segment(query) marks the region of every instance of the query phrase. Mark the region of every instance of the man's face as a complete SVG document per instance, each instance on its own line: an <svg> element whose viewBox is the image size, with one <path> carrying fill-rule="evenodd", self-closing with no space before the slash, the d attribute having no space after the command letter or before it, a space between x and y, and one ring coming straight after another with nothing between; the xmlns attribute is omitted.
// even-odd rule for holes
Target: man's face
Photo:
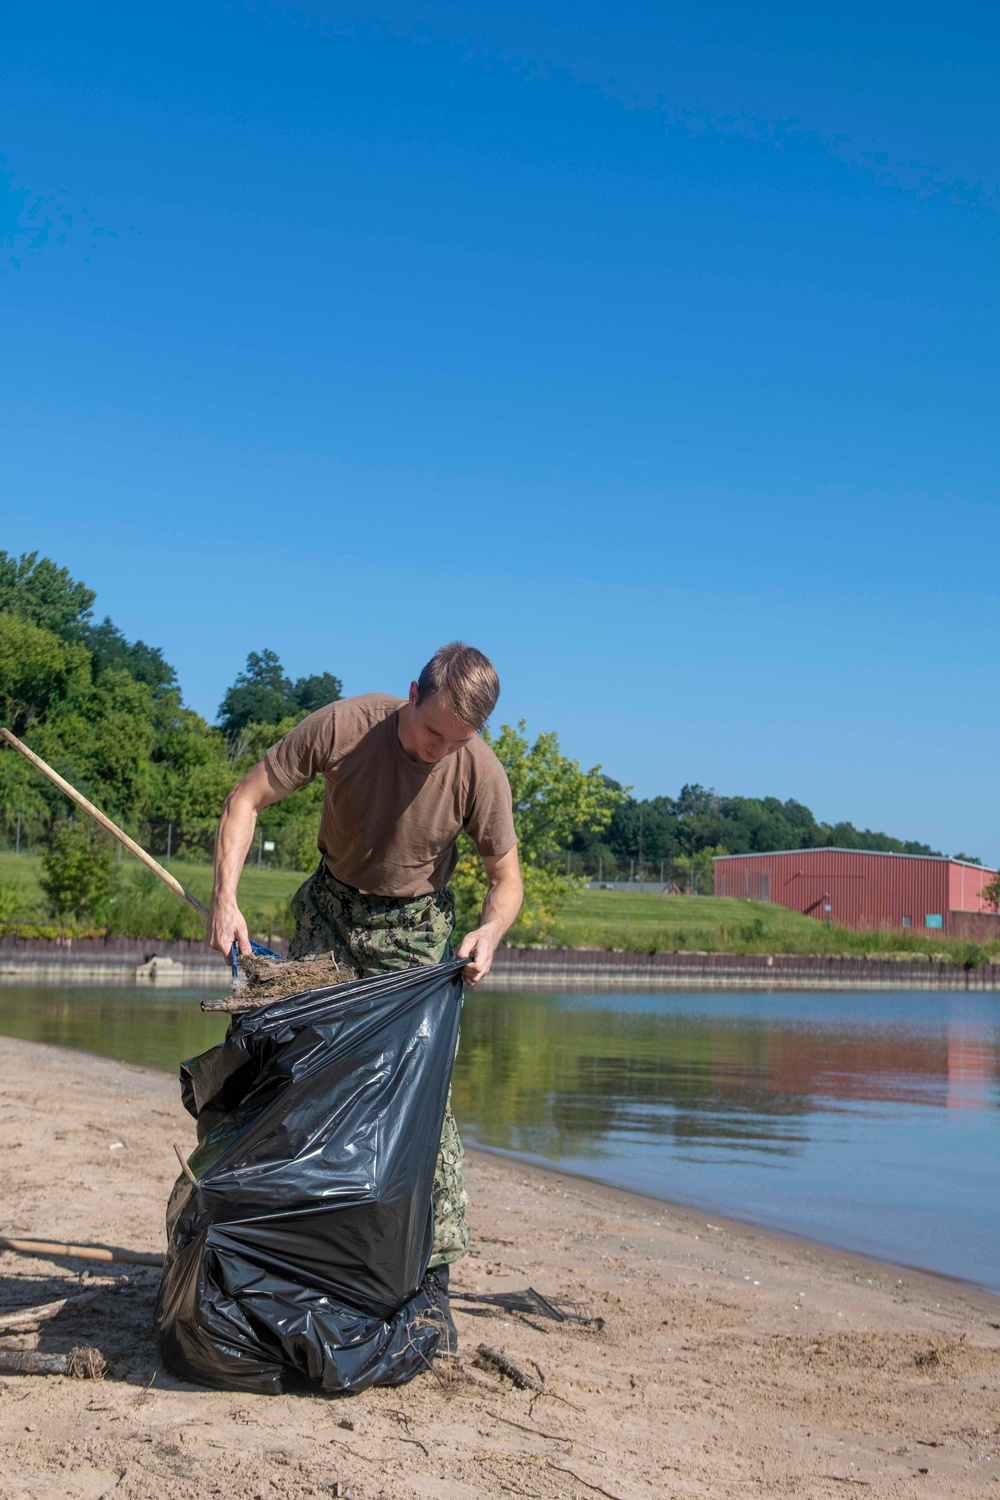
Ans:
<svg viewBox="0 0 1000 1500"><path fill-rule="evenodd" d="M418 703L417 685L414 681L411 685L409 700L412 709L411 726L419 760L425 763L436 763L459 749L475 737L475 731L455 716L449 695L443 692L428 696Z"/></svg>

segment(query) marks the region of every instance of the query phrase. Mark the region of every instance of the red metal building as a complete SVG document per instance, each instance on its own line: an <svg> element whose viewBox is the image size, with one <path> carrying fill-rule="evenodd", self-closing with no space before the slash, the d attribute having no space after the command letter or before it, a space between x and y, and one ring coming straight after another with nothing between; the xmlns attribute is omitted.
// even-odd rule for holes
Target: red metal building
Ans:
<svg viewBox="0 0 1000 1500"><path fill-rule="evenodd" d="M825 848L760 854L722 856L714 858L714 893L719 896L772 901L823 920L858 929L893 928L949 932L952 915L962 912L992 912L981 892L994 878L996 871L948 858Z"/></svg>

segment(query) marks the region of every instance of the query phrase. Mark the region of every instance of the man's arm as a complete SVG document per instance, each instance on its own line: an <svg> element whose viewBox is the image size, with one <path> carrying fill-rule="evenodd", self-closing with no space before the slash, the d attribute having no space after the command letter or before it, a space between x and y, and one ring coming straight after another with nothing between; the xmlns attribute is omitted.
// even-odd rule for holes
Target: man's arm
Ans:
<svg viewBox="0 0 1000 1500"><path fill-rule="evenodd" d="M519 866L517 845L502 856L481 856L488 877L489 887L483 906L480 926L465 936L458 950L457 958L471 956L471 962L467 964L462 976L465 983L473 985L489 972L494 953L501 939L517 917L523 899L523 886Z"/></svg>
<svg viewBox="0 0 1000 1500"><path fill-rule="evenodd" d="M288 795L288 791L274 776L265 761L261 761L232 789L225 801L216 838L214 887L206 938L209 945L229 957L233 943L237 942L240 954L249 954L251 950L247 924L237 904L238 881L253 837L259 811Z"/></svg>

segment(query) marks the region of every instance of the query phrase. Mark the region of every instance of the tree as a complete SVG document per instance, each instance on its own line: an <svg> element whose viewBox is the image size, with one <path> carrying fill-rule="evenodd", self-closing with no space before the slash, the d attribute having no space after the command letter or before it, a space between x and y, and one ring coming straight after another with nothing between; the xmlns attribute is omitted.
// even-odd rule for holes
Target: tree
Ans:
<svg viewBox="0 0 1000 1500"><path fill-rule="evenodd" d="M684 861L681 868L689 873L688 886L689 894L714 895L714 857L725 855L728 851L720 845L713 848L706 848Z"/></svg>
<svg viewBox="0 0 1000 1500"><path fill-rule="evenodd" d="M37 552L22 554L18 560L4 551L0 551L0 614L13 614L65 639L77 638L89 619L96 594L82 583L72 579L67 569L58 567L51 559L43 558L39 561Z"/></svg>
<svg viewBox="0 0 1000 1500"><path fill-rule="evenodd" d="M26 760L12 751L5 750L0 756L0 830L8 844L13 842L19 829L23 848L35 843L47 827L50 820L50 810L42 789L49 785Z"/></svg>
<svg viewBox="0 0 1000 1500"><path fill-rule="evenodd" d="M220 704L217 717L224 734L234 736L251 723L275 724L286 717L293 702L291 681L285 674L278 657L273 651L265 649L262 653L252 652L248 654L245 671L239 673Z"/></svg>
<svg viewBox="0 0 1000 1500"><path fill-rule="evenodd" d="M218 711L218 719L224 734L231 738L242 734L250 724L275 725L292 716L296 721L326 704L340 699L342 690L341 680L329 672L300 678L293 684L286 674L276 653L266 650L248 654L246 668L227 691Z"/></svg>
<svg viewBox="0 0 1000 1500"><path fill-rule="evenodd" d="M483 739L493 747L511 783L514 822L525 889L525 904L512 932L513 941L542 941L555 927L558 901L577 886L551 861L551 855L566 846L575 830L603 830L626 792L609 783L597 765L587 772L561 753L555 732L542 733L532 744L525 733L527 721L521 720L516 728L504 724L496 737L484 730ZM452 881L459 902L459 925L467 930L476 925L487 888L485 872L470 839L462 835L460 860Z"/></svg>
<svg viewBox="0 0 1000 1500"><path fill-rule="evenodd" d="M156 781L153 759L157 732L154 694L148 686L134 681L125 671L105 671L98 683L89 686L47 713L31 738L36 749L51 765L115 819L134 821L147 815Z"/></svg>
<svg viewBox="0 0 1000 1500"><path fill-rule="evenodd" d="M91 654L91 670L95 683L105 670L124 670L136 681L145 683L157 693L177 689L176 671L166 662L161 649L146 645L141 639L131 643L106 615L100 626L87 626L82 635L83 642Z"/></svg>
<svg viewBox="0 0 1000 1500"><path fill-rule="evenodd" d="M342 681L330 672L299 678L295 683L293 689L293 698L299 710L303 715L307 715L331 702L338 701L342 695Z"/></svg>
<svg viewBox="0 0 1000 1500"><path fill-rule="evenodd" d="M81 645L64 641L51 631L40 627L26 618L8 613L0 615L0 719L19 736L53 706L88 686L90 675L88 654Z"/></svg>
<svg viewBox="0 0 1000 1500"><path fill-rule="evenodd" d="M643 860L649 862L667 861L673 858L678 848L679 824L673 800L666 796L640 801L625 796L615 809L608 828L607 841L616 860L627 863L641 852Z"/></svg>
<svg viewBox="0 0 1000 1500"><path fill-rule="evenodd" d="M913 840L905 841L867 829L860 831L847 821L832 825L818 823L809 808L793 799L724 797L695 783L684 786L676 799L661 797L639 802L629 798L616 810L606 839L617 860L627 861L639 853L639 825L642 818L642 852L645 859L687 858L723 844L730 853L745 853L831 846L845 848L919 854L937 853L928 846Z"/></svg>

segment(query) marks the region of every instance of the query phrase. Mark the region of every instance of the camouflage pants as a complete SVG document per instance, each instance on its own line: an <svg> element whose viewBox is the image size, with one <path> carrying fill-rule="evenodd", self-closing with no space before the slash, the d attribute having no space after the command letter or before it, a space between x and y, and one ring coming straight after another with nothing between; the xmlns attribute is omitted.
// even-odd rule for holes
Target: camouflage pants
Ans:
<svg viewBox="0 0 1000 1500"><path fill-rule="evenodd" d="M436 964L452 956L451 939L455 918L455 898L449 889L416 898L394 898L362 893L336 880L322 862L291 899L291 910L296 926L289 945L289 958L298 959L329 952L360 978L423 964ZM468 1252L469 1230L464 1211L467 1200L463 1172L463 1150L452 1109L449 1090L434 1181L434 1241L430 1267L456 1261Z"/></svg>

